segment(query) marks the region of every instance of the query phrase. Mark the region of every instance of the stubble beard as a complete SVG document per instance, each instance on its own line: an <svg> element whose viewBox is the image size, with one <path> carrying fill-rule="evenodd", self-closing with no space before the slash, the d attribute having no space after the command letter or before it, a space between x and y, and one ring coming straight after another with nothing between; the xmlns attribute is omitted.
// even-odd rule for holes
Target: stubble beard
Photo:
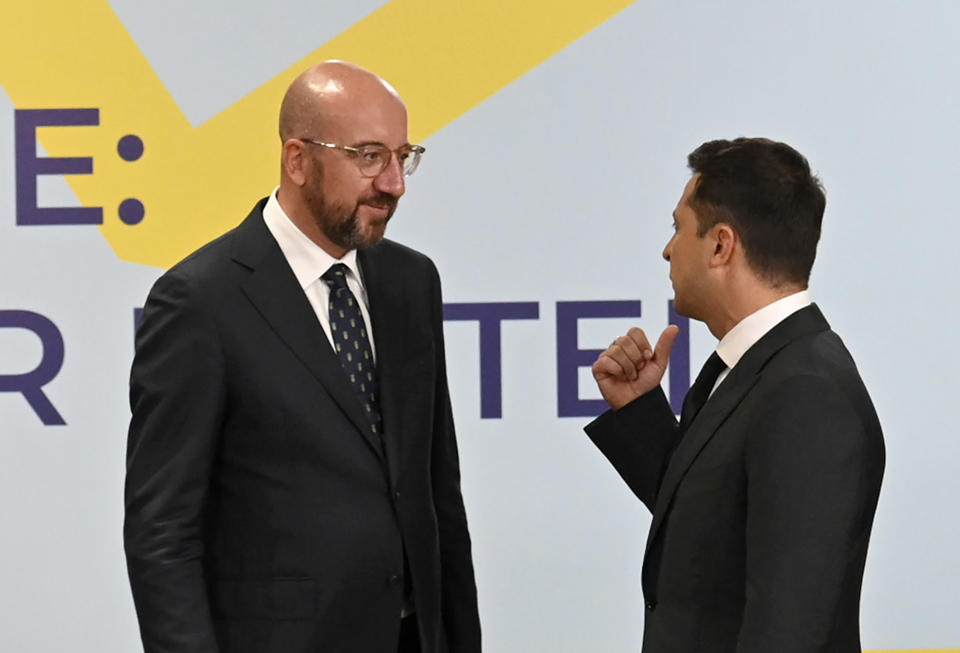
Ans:
<svg viewBox="0 0 960 653"><path fill-rule="evenodd" d="M324 236L334 244L346 250L359 249L375 245L383 239L387 223L393 215L397 205L397 198L384 193L379 193L359 199L352 209L343 204L331 204L326 201L318 184L307 196L307 202L314 220ZM388 213L384 218L369 222L365 226L360 223L358 213L361 206L369 203L388 207Z"/></svg>

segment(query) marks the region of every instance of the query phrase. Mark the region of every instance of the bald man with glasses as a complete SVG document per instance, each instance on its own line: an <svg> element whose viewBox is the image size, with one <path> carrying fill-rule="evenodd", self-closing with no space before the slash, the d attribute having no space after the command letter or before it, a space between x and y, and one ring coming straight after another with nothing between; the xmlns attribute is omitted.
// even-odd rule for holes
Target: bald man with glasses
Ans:
<svg viewBox="0 0 960 653"><path fill-rule="evenodd" d="M196 252L161 277L150 292L138 332L131 378L131 420L127 454L125 545L129 575L146 653L341 653L479 653L480 631L470 540L460 488L459 462L446 380L440 284L436 268L426 256L384 238L385 229L425 148L408 143L406 109L397 92L378 76L346 62L324 62L303 72L288 89L280 108L281 175L279 188L258 203L239 226Z"/></svg>

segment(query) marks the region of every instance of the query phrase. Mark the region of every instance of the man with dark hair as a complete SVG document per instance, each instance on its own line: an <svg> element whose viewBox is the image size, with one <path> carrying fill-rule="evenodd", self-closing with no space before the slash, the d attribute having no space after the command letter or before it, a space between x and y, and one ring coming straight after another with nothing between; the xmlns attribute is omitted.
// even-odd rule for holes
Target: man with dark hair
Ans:
<svg viewBox="0 0 960 653"><path fill-rule="evenodd" d="M161 277L150 292L138 333L132 375L124 537L129 572L145 653L480 653L480 631L470 543L460 486L458 458L446 378L439 276L430 259L382 236L424 148L408 143L406 109L397 92L378 76L345 62L324 62L305 71L289 86L280 109L281 171L279 188L258 203L238 227L196 252Z"/></svg>
<svg viewBox="0 0 960 653"><path fill-rule="evenodd" d="M818 179L812 175L806 159L788 145L758 138L753 139L739 138L732 142L722 140L707 142L690 154L688 160L691 170L699 176L690 203L698 215L698 236L702 236L719 221L726 221L734 227L743 241L745 254L753 270L770 282L790 281L806 285L814 260L826 198Z"/></svg>
<svg viewBox="0 0 960 653"><path fill-rule="evenodd" d="M611 409L586 427L587 433L653 515L641 574L646 605L643 652L859 653L859 600L867 547L884 469L884 447L880 424L851 356L808 295L807 287L826 199L805 158L787 145L763 139L706 142L688 157L693 173L674 212L674 234L665 248L678 313L703 321L720 342L689 391L678 423L660 386L678 329L669 325L653 348L639 327L616 339L593 365L594 378Z"/></svg>

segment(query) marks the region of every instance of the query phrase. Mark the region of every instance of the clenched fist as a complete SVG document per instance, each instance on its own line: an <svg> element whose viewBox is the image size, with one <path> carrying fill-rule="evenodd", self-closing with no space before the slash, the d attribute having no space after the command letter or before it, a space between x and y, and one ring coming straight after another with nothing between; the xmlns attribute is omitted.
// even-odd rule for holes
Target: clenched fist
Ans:
<svg viewBox="0 0 960 653"><path fill-rule="evenodd" d="M642 329L635 327L630 329L626 335L618 337L599 357L592 367L593 375L604 398L612 408L616 410L658 386L663 378L675 340L680 331L676 325L670 325L662 333L655 347L651 348L645 333Z"/></svg>

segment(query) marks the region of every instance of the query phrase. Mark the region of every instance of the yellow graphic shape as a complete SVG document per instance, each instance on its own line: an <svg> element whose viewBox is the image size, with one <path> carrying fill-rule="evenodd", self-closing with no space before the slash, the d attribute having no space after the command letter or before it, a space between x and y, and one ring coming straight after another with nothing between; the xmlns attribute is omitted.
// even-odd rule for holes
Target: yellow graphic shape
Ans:
<svg viewBox="0 0 960 653"><path fill-rule="evenodd" d="M104 207L103 234L121 259L166 268L203 243L237 224L258 199L279 183L279 144L276 125L278 108L283 92L296 75L312 63L332 58L350 60L383 75L404 96L410 115L412 143L425 139L629 5L633 0L489 0L466 2L447 0L393 0L197 128L192 127L106 0L23 0L6 4L0 42L0 83L17 108L100 108L99 127L40 127L36 138L50 157L93 156L95 174L65 176L83 206ZM145 144L144 156L133 163L122 160L117 152L117 141L126 134L137 134ZM126 225L118 218L118 205L129 196L141 200L147 211L139 225Z"/></svg>

